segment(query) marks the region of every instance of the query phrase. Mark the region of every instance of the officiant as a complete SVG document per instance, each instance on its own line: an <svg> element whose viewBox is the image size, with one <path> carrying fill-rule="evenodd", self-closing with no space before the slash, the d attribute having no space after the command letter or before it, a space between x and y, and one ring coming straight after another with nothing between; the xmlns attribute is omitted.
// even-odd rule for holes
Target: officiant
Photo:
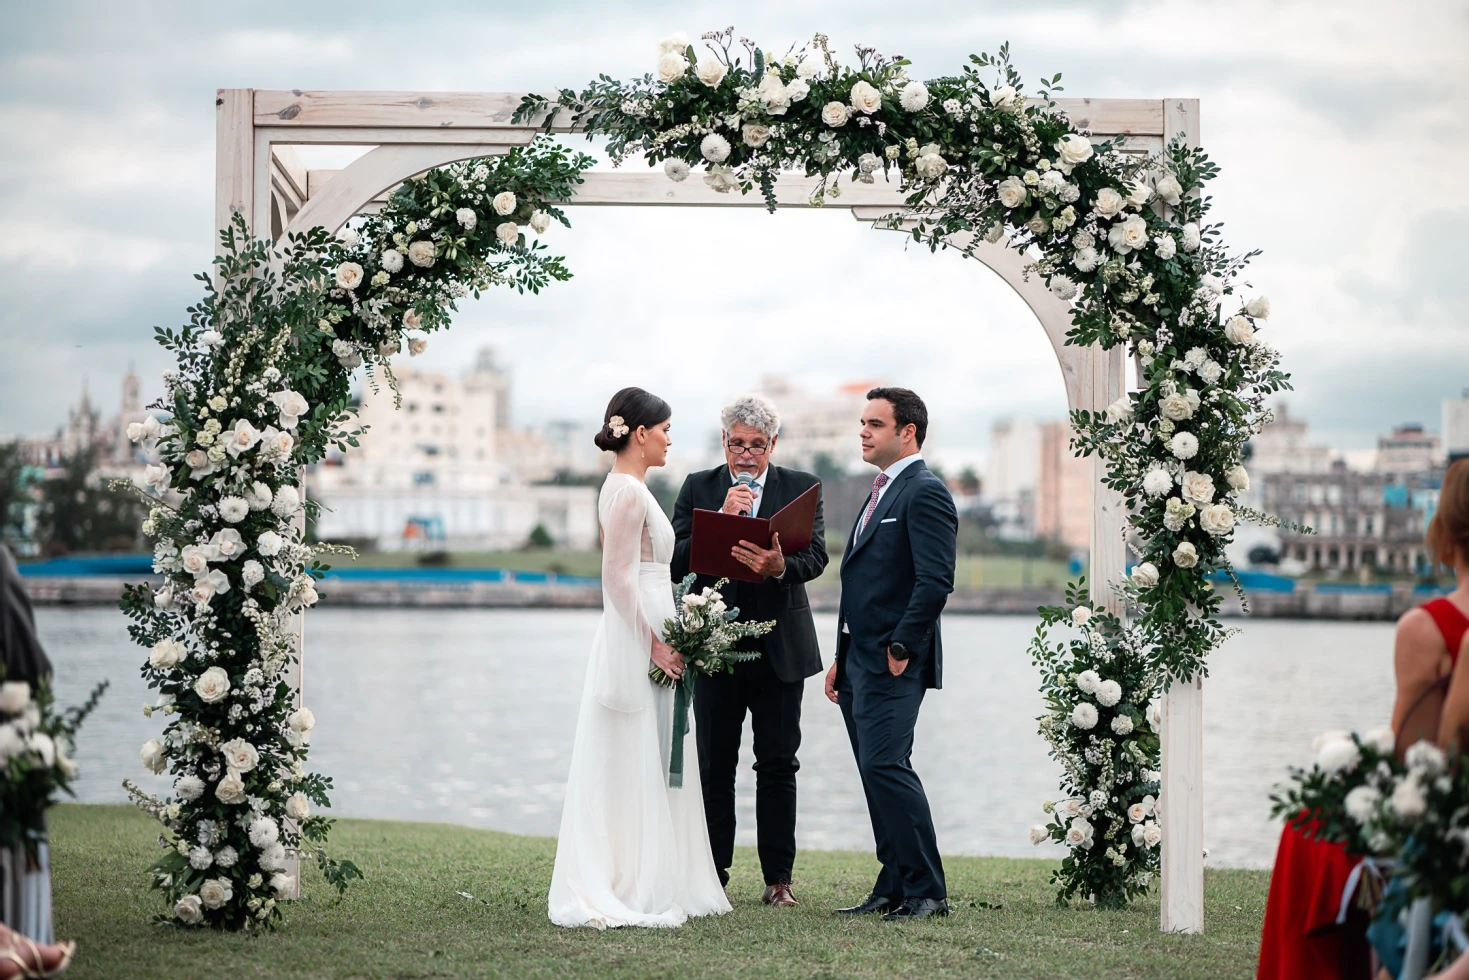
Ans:
<svg viewBox="0 0 1469 980"><path fill-rule="evenodd" d="M819 495L810 546L789 554L782 552L777 534L767 549L754 542L735 547L733 556L763 578L759 583L730 580L722 589L727 605L740 608L739 620L776 621L771 634L741 641L738 648L760 650L762 657L736 665L734 672L696 678L694 711L700 771L711 848L721 882L727 886L735 838L735 780L745 716L750 714L755 758L757 847L766 887L761 901L771 905L797 905L791 886L794 861L801 703L805 679L823 670L805 583L821 575L828 563ZM776 407L762 396L748 395L736 399L721 412L724 464L687 476L677 499L673 519L676 541L671 573L677 582L689 573L694 509L768 518L819 482L814 474L772 465L780 424ZM714 579L701 575L694 588L712 586Z"/></svg>

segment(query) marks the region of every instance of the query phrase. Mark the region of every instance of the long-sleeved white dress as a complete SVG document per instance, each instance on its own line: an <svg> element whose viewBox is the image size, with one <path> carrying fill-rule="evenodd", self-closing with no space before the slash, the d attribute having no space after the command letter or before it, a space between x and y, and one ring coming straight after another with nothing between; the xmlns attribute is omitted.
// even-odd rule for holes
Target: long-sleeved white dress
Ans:
<svg viewBox="0 0 1469 980"><path fill-rule="evenodd" d="M679 926L690 916L724 913L731 908L718 879L709 844L692 725L685 742L683 787L668 788L668 767L671 742L673 691L653 684L647 676L652 635L674 612L669 568L674 546L673 527L641 480L614 471L601 489L599 514L602 526L604 614L592 646L576 731L548 903L550 921L566 927Z"/></svg>

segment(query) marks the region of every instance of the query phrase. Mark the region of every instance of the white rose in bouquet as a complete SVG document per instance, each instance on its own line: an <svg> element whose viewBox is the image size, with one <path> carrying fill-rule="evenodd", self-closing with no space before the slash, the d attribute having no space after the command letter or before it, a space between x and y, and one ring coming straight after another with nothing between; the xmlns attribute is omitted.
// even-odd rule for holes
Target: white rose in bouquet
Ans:
<svg viewBox="0 0 1469 980"><path fill-rule="evenodd" d="M785 89L788 100L792 103L802 101L810 94L810 87L808 83L800 78L796 78L786 84Z"/></svg>
<svg viewBox="0 0 1469 980"><path fill-rule="evenodd" d="M279 424L284 428L296 428L300 417L309 411L309 405L304 396L293 390L288 389L273 393L270 397L271 402L275 404L279 411Z"/></svg>
<svg viewBox="0 0 1469 980"><path fill-rule="evenodd" d="M742 127L741 133L743 142L748 146L756 148L763 146L768 142L770 135L770 126L760 123L745 123Z"/></svg>
<svg viewBox="0 0 1469 980"><path fill-rule="evenodd" d="M1131 215L1123 221L1112 226L1108 231L1108 242L1119 255L1126 255L1133 251L1146 247L1148 239L1146 220L1140 215Z"/></svg>
<svg viewBox="0 0 1469 980"><path fill-rule="evenodd" d="M822 121L828 126L834 128L844 126L850 118L850 112L844 103L833 101L826 104L823 108L821 114Z"/></svg>
<svg viewBox="0 0 1469 980"><path fill-rule="evenodd" d="M246 799L245 787L241 775L233 771L227 771L226 775L218 783L215 788L215 797L225 804L232 805L243 803Z"/></svg>
<svg viewBox="0 0 1469 980"><path fill-rule="evenodd" d="M204 793L205 785L199 777L194 775L183 775L177 780L174 786L175 795L182 801L192 801L198 799Z"/></svg>
<svg viewBox="0 0 1469 980"><path fill-rule="evenodd" d="M338 287L348 290L355 290L361 285L364 275L363 268L355 262L345 262L338 266L335 275L335 282Z"/></svg>
<svg viewBox="0 0 1469 980"><path fill-rule="evenodd" d="M544 235L548 230L552 221L551 215L547 212L540 210L536 210L532 214L529 220L530 225L533 231L538 235Z"/></svg>
<svg viewBox="0 0 1469 980"><path fill-rule="evenodd" d="M235 738L221 745L220 750L224 757L226 766L240 773L248 772L258 765L260 757L257 749L249 742L241 738Z"/></svg>
<svg viewBox="0 0 1469 980"><path fill-rule="evenodd" d="M1171 452L1176 458L1184 460L1190 459L1196 455L1199 447L1197 437L1188 432L1178 432L1173 435L1170 444Z"/></svg>
<svg viewBox="0 0 1469 980"><path fill-rule="evenodd" d="M229 561L241 556L245 550L245 543L239 531L233 528L226 528L218 531L211 537L208 546L213 552L217 560Z"/></svg>
<svg viewBox="0 0 1469 980"><path fill-rule="evenodd" d="M212 910L222 908L232 899L233 895L231 882L226 878L206 879L201 885L198 896L205 907Z"/></svg>
<svg viewBox="0 0 1469 980"><path fill-rule="evenodd" d="M149 487L160 493L164 492L171 482L172 476L167 467L159 464L150 464L145 467L143 483L144 487Z"/></svg>
<svg viewBox="0 0 1469 980"><path fill-rule="evenodd" d="M408 251L408 259L413 265L424 268L430 267L435 264L437 256L437 249L435 243L429 240L417 240L409 244Z"/></svg>
<svg viewBox="0 0 1469 980"><path fill-rule="evenodd" d="M1160 199L1170 206L1176 206L1181 202L1182 189L1180 183L1172 173L1164 172L1157 180L1154 186L1154 191Z"/></svg>
<svg viewBox="0 0 1469 980"><path fill-rule="evenodd" d="M899 101L902 108L909 112L918 112L925 108L930 100L930 92L922 81L912 80L900 90Z"/></svg>
<svg viewBox="0 0 1469 980"><path fill-rule="evenodd" d="M1071 612L1071 618L1074 624L1078 626L1085 626L1089 621L1093 614L1092 610L1088 607L1084 606L1079 606Z"/></svg>
<svg viewBox="0 0 1469 980"><path fill-rule="evenodd" d="M203 920L202 902L199 895L188 895L178 900L174 908L174 914L182 922L187 925L197 924Z"/></svg>
<svg viewBox="0 0 1469 980"><path fill-rule="evenodd" d="M1234 515L1231 508L1227 504L1217 503L1202 508L1199 517L1200 528L1211 535L1220 536L1227 535L1232 531L1235 521Z"/></svg>
<svg viewBox="0 0 1469 980"><path fill-rule="evenodd" d="M719 193L727 193L738 185L731 169L727 166L715 164L709 166L704 177L705 184L713 190Z"/></svg>
<svg viewBox="0 0 1469 980"><path fill-rule="evenodd" d="M287 717L287 722L291 729L298 732L306 732L313 729L315 722L313 713L307 708L301 707Z"/></svg>
<svg viewBox="0 0 1469 980"><path fill-rule="evenodd" d="M1229 486L1235 491L1244 492L1250 490L1250 482L1248 472L1243 465L1237 464L1226 471L1225 478Z"/></svg>
<svg viewBox="0 0 1469 980"><path fill-rule="evenodd" d="M493 196L492 207L496 214L503 217L514 213L518 205L516 195L508 190Z"/></svg>
<svg viewBox="0 0 1469 980"><path fill-rule="evenodd" d="M208 668L196 679L193 688L196 694L206 703L213 704L222 701L228 694L231 688L231 683L227 672L221 667L216 665Z"/></svg>
<svg viewBox="0 0 1469 980"><path fill-rule="evenodd" d="M1134 412L1129 396L1123 395L1109 404L1106 410L1106 419L1109 424L1116 424L1132 420Z"/></svg>
<svg viewBox="0 0 1469 980"><path fill-rule="evenodd" d="M273 531L265 531L257 539L257 549L263 556L273 557L280 553L283 542L279 534Z"/></svg>
<svg viewBox="0 0 1469 980"><path fill-rule="evenodd" d="M1067 134L1053 144L1060 161L1070 166L1076 166L1090 159L1094 154L1094 148L1089 139L1078 134Z"/></svg>
<svg viewBox="0 0 1469 980"><path fill-rule="evenodd" d="M1230 342L1239 345L1249 345L1254 343L1254 328L1252 323L1246 318L1242 316L1235 316L1226 321L1224 329L1224 335Z"/></svg>
<svg viewBox="0 0 1469 980"><path fill-rule="evenodd" d="M495 229L495 235L498 241L505 245L510 246L517 244L520 232L517 224L513 222L507 221L497 225Z"/></svg>
<svg viewBox="0 0 1469 980"><path fill-rule="evenodd" d="M697 78L709 87L717 88L728 74L728 66L714 57L708 57L703 61L696 63L695 72Z"/></svg>
<svg viewBox="0 0 1469 980"><path fill-rule="evenodd" d="M853 110L869 115L878 111L881 107L882 98L880 92L868 82L860 80L855 83L850 92L850 103Z"/></svg>
<svg viewBox="0 0 1469 980"><path fill-rule="evenodd" d="M1102 681L1098 686L1096 696L1099 703L1105 707L1112 707L1120 701L1122 696L1122 690L1118 682L1109 679Z"/></svg>
<svg viewBox="0 0 1469 980"><path fill-rule="evenodd" d="M227 451L231 457L238 458L241 454L254 448L260 439L260 433L248 419L239 419L232 423L230 429L221 434Z"/></svg>
<svg viewBox="0 0 1469 980"><path fill-rule="evenodd" d="M461 208L456 210L455 214L457 223L467 231L473 231L477 224L477 214L472 208Z"/></svg>
<svg viewBox="0 0 1469 980"><path fill-rule="evenodd" d="M1079 729L1089 730L1095 727L1099 719L1097 708L1089 702L1081 702L1075 706L1070 716L1071 723Z"/></svg>
<svg viewBox="0 0 1469 980"><path fill-rule="evenodd" d="M57 757L56 744L50 735L40 732L36 732L31 735L27 741L27 748L40 757L43 767L50 768L55 765Z"/></svg>
<svg viewBox="0 0 1469 980"><path fill-rule="evenodd" d="M285 806L286 815L293 820L299 822L304 820L309 816L310 810L309 800L303 792L298 791L289 797Z"/></svg>
<svg viewBox="0 0 1469 980"><path fill-rule="evenodd" d="M171 669L187 656L187 648L176 639L169 637L159 641L151 648L149 660L151 666L160 669Z"/></svg>
<svg viewBox="0 0 1469 980"><path fill-rule="evenodd" d="M1018 92L1014 87L1007 84L996 87L990 94L990 100L993 108L1006 110L1016 108L1019 101Z"/></svg>
<svg viewBox="0 0 1469 980"><path fill-rule="evenodd" d="M216 464L203 449L193 449L185 455L185 463L191 470L191 479L198 480L213 473L217 468Z"/></svg>
<svg viewBox="0 0 1469 980"><path fill-rule="evenodd" d="M140 755L141 762L149 771L155 774L163 773L167 765L166 755L162 743L157 739L150 739L141 746Z"/></svg>
<svg viewBox="0 0 1469 980"><path fill-rule="evenodd" d="M1126 204L1125 199L1114 189L1110 187L1105 187L1098 191L1094 206L1095 213L1101 217L1109 218L1118 214Z"/></svg>
<svg viewBox="0 0 1469 980"><path fill-rule="evenodd" d="M408 330L417 330L421 328L422 322L421 314L415 309L408 309L403 315L401 322L403 327Z"/></svg>
<svg viewBox="0 0 1469 980"><path fill-rule="evenodd" d="M1050 839L1050 829L1044 825L1037 824L1031 827L1029 831L1029 838L1032 845L1038 845Z"/></svg>
<svg viewBox="0 0 1469 980"><path fill-rule="evenodd" d="M419 356L425 352L428 344L428 338L421 336L416 336L408 339L407 346L407 351L411 357Z"/></svg>
<svg viewBox="0 0 1469 980"><path fill-rule="evenodd" d="M770 71L765 74L757 87L757 93L764 105L767 112L772 115L783 115L792 102L790 94L778 72Z"/></svg>
<svg viewBox="0 0 1469 980"><path fill-rule="evenodd" d="M283 873L277 873L270 878L270 886L277 900L287 900L294 896L295 892L296 880L295 876L287 875Z"/></svg>
<svg viewBox="0 0 1469 980"><path fill-rule="evenodd" d="M1212 504L1216 492L1212 475L1190 471L1186 471L1180 484L1182 496L1187 500L1200 506Z"/></svg>
<svg viewBox="0 0 1469 980"><path fill-rule="evenodd" d="M1024 203L1028 194L1026 187L1021 179L1013 175L1000 182L996 190L999 201L1006 208L1013 209Z"/></svg>
<svg viewBox="0 0 1469 980"><path fill-rule="evenodd" d="M1270 314L1270 300L1266 297L1260 296L1250 300L1245 306L1244 309L1247 314L1258 319L1267 319Z"/></svg>
<svg viewBox="0 0 1469 980"><path fill-rule="evenodd" d="M1128 204L1140 210L1151 200L1153 191L1146 183L1134 182L1129 185Z"/></svg>
<svg viewBox="0 0 1469 980"><path fill-rule="evenodd" d="M943 175L948 170L948 162L938 151L937 145L926 146L914 163L915 172L924 179L935 179Z"/></svg>
<svg viewBox="0 0 1469 980"><path fill-rule="evenodd" d="M218 557L209 546L193 545L187 545L180 551L180 561L184 570L195 577L206 575L209 569L208 562Z"/></svg>
<svg viewBox="0 0 1469 980"><path fill-rule="evenodd" d="M1130 574L1131 581L1140 588L1150 588L1156 586L1159 580L1159 572L1156 566L1150 562L1143 562L1133 567Z"/></svg>
<svg viewBox="0 0 1469 980"><path fill-rule="evenodd" d="M666 84L673 83L685 75L689 67L689 61L682 54L670 51L663 54L658 59L656 72L658 79Z"/></svg>
<svg viewBox="0 0 1469 980"><path fill-rule="evenodd" d="M1083 817L1078 816L1072 820L1066 836L1066 844L1071 847L1083 847L1090 848L1094 840L1094 829L1092 824Z"/></svg>
<svg viewBox="0 0 1469 980"><path fill-rule="evenodd" d="M1194 567L1198 560L1198 553L1196 548L1191 542L1185 541L1177 546L1172 554L1173 561L1177 567L1186 568Z"/></svg>
<svg viewBox="0 0 1469 980"><path fill-rule="evenodd" d="M1160 844L1162 835L1161 828L1155 823L1150 821L1144 825L1144 841L1148 847L1155 847Z"/></svg>
<svg viewBox="0 0 1469 980"><path fill-rule="evenodd" d="M681 32L675 32L659 40L659 54L677 53L682 54L689 46L687 36Z"/></svg>

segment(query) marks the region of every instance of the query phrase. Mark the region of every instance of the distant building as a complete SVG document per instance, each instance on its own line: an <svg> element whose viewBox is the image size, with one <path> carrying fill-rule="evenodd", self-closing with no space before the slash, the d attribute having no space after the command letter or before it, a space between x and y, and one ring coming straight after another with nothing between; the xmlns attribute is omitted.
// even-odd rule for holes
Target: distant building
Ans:
<svg viewBox="0 0 1469 980"><path fill-rule="evenodd" d="M1442 407L1442 428L1443 450L1448 461L1469 457L1469 389L1464 389L1460 397L1456 399L1444 399Z"/></svg>
<svg viewBox="0 0 1469 980"><path fill-rule="evenodd" d="M830 464L849 470L856 470L860 465L860 421L866 393L880 383L875 381L856 381L843 384L827 395L812 395L782 376L774 375L763 379L759 393L770 399L776 406L781 418L778 454L782 465L808 470L814 468L817 457L822 455Z"/></svg>
<svg viewBox="0 0 1469 980"><path fill-rule="evenodd" d="M1306 421L1290 417L1287 406L1283 402L1274 409L1274 419L1250 441L1249 471L1260 476L1281 473L1329 473L1332 469L1336 456L1328 446L1310 442Z"/></svg>
<svg viewBox="0 0 1469 980"><path fill-rule="evenodd" d="M1281 557L1313 571L1342 572L1375 569L1404 574L1427 572L1429 561L1424 539L1425 528L1436 507L1441 472L1400 473L1354 472L1339 464L1327 473L1275 473L1263 475L1263 508L1282 519L1314 528L1315 535L1280 529Z"/></svg>
<svg viewBox="0 0 1469 980"><path fill-rule="evenodd" d="M1000 419L992 427L990 446L982 473L984 496L991 503L993 515L997 521L996 535L1009 540L1032 540L1036 535L1037 486L1040 473L1041 438L1039 423L1030 419Z"/></svg>
<svg viewBox="0 0 1469 980"><path fill-rule="evenodd" d="M1072 430L1068 421L1043 422L1039 427L1038 471L1035 492L1034 528L1037 537L1060 542L1077 551L1089 549L1092 511L1092 464L1090 458L1074 456L1070 447Z"/></svg>
<svg viewBox="0 0 1469 980"><path fill-rule="evenodd" d="M1376 467L1379 472L1390 474L1412 474L1430 472L1442 460L1439 435L1426 432L1419 423L1408 423L1397 427L1388 435L1379 437Z"/></svg>

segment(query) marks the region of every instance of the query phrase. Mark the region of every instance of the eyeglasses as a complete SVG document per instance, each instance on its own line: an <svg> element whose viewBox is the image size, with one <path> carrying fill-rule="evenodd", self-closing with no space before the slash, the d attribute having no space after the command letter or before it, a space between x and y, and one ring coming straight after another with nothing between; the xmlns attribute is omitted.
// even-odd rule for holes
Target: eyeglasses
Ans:
<svg viewBox="0 0 1469 980"><path fill-rule="evenodd" d="M740 445L727 443L726 448L729 452L737 456L747 454L753 457L762 456L768 452L768 447L764 446L759 446L747 447Z"/></svg>

